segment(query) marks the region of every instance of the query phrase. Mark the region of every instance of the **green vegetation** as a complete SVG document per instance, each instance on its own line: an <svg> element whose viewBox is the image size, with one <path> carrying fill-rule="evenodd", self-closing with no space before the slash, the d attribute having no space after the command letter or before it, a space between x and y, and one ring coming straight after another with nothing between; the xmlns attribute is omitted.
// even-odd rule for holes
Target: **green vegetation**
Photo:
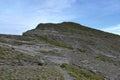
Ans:
<svg viewBox="0 0 120 80"><path fill-rule="evenodd" d="M107 56L100 54L96 57L94 57L104 62L107 62L112 63L117 66L119 66L120 65L120 61L117 60Z"/></svg>
<svg viewBox="0 0 120 80"><path fill-rule="evenodd" d="M12 41L8 43L11 43L9 44L16 45L22 45L23 43L19 41Z"/></svg>
<svg viewBox="0 0 120 80"><path fill-rule="evenodd" d="M25 44L28 45L32 45L33 43L28 42L16 41L12 41L10 42L9 43L9 44L18 46L21 45Z"/></svg>
<svg viewBox="0 0 120 80"><path fill-rule="evenodd" d="M111 58L101 54L99 54L96 58L102 61L107 62L113 62L115 61Z"/></svg>
<svg viewBox="0 0 120 80"><path fill-rule="evenodd" d="M70 49L74 49L72 47L61 43L57 41L51 40L48 39L44 37L39 35L37 35L33 36L40 40L45 42L56 46L65 48Z"/></svg>
<svg viewBox="0 0 120 80"><path fill-rule="evenodd" d="M7 40L7 38L0 38L0 42L3 43L9 44L17 46L25 44L30 45L34 44L33 43L29 41L33 41L34 39L30 37L26 37L22 36L24 37L18 37L21 39L16 39L18 38L14 39L11 38Z"/></svg>
<svg viewBox="0 0 120 80"><path fill-rule="evenodd" d="M13 40L9 41L3 40L1 39L0 41L1 43L5 43L17 46L25 44L30 45L30 43L26 43L19 41Z"/></svg>
<svg viewBox="0 0 120 80"><path fill-rule="evenodd" d="M8 42L2 39L0 39L0 42L2 43L6 43Z"/></svg>
<svg viewBox="0 0 120 80"><path fill-rule="evenodd" d="M63 76L60 72L59 70L54 67L48 66L50 67L41 66L43 67L39 66L14 66L10 67L9 65L9 67L5 67L4 65L4 67L0 66L0 79L3 80L64 80Z"/></svg>
<svg viewBox="0 0 120 80"><path fill-rule="evenodd" d="M4 63L2 64L13 65L22 65L20 66L25 65L22 63L32 64L33 63L40 64L39 60L35 58L34 57L20 52L16 51L15 50L11 48L10 50L10 48L6 48L0 47L0 62Z"/></svg>
<svg viewBox="0 0 120 80"><path fill-rule="evenodd" d="M63 68L66 70L67 70L67 72L71 75L77 79L75 80L104 80L104 78L95 74L90 72L83 69L81 69L77 67L70 65L69 65L65 63L64 63L60 66Z"/></svg>
<svg viewBox="0 0 120 80"><path fill-rule="evenodd" d="M83 27L82 25L72 22L65 22L55 25L59 27L60 30L61 28L61 30L66 32L67 30L67 32L70 31L72 33L80 33L89 34L90 31L91 33L93 29L89 28L85 26Z"/></svg>

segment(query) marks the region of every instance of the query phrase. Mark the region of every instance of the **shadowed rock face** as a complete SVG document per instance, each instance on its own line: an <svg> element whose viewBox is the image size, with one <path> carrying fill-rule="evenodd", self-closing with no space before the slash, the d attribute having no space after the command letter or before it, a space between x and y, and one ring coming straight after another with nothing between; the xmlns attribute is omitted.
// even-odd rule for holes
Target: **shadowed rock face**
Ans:
<svg viewBox="0 0 120 80"><path fill-rule="evenodd" d="M23 36L1 35L0 38L0 50L2 51L4 47L6 49L2 52L5 53L2 58L0 56L0 60L1 64L0 65L11 65L12 64L6 64L7 63L12 63L13 66L14 65L15 65L19 66L19 62L22 66L30 65L41 66L52 66L58 69L60 76L65 75L62 77L66 80L72 80L75 78L79 80L79 76L82 76L81 79L88 80L88 79L93 80L103 80L103 78L107 80L119 80L120 78L120 36L94 29L75 23L71 22L62 22L64 23L52 24L54 23L39 24L35 29L27 31L28 32L23 33ZM19 55L22 54L19 59L14 59L16 56L6 56L7 52L4 52L6 50L10 50L15 53L15 55ZM66 67L65 66L66 72L60 68L60 65L64 64L64 63L68 65L70 65ZM69 74L69 71L73 71L74 67L76 71L76 69L85 69L83 70L79 70L77 73L71 72L75 74ZM10 57L10 59L8 62L5 60L9 60L3 57ZM9 52L8 52L8 54L14 55ZM12 62L16 62L16 64L15 64ZM98 75L102 77L95 76ZM63 80L61 79L63 78L59 79L57 80ZM34 60L32 62L31 58L32 59ZM83 76L82 72L83 73L85 74ZM11 58L13 58L13 59L12 61ZM72 70L71 67L69 66L72 66ZM86 70L85 72L82 71ZM90 74L87 73L91 72L90 73ZM77 74L77 76L73 76L76 75Z"/></svg>

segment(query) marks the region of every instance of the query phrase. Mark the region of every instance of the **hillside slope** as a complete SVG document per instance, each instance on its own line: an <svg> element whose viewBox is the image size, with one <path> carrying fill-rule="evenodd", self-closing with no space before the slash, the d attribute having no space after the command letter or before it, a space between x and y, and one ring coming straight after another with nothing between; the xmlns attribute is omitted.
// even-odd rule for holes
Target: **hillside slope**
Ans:
<svg viewBox="0 0 120 80"><path fill-rule="evenodd" d="M10 78L20 79L25 80L27 79L37 80L35 79L42 80L72 80L120 80L120 36L108 33L87 27L76 23L70 22L62 22L64 23L52 24L54 23L39 24L35 29L24 32L22 36L12 35L0 35L0 56L1 54L0 61L0 70L4 72L5 73L0 73L0 79L5 80L5 78L9 79ZM22 70L26 69L25 70L24 72L26 75L23 77L19 77L22 75L19 70L23 69ZM29 70L33 72L31 74L26 74L29 71ZM51 71L51 68L54 68L55 71ZM45 71L40 70L44 67ZM14 73L11 75L7 73L9 73ZM49 76L44 76L44 75L48 75ZM28 77L25 79L25 76ZM12 72L16 71L16 73ZM37 72L40 71L40 73ZM42 73L44 74L39 74Z"/></svg>

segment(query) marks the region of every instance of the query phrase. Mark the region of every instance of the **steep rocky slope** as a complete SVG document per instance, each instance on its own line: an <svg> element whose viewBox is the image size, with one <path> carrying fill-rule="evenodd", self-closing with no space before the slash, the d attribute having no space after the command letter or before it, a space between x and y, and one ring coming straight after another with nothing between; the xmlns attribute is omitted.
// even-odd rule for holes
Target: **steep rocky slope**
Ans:
<svg viewBox="0 0 120 80"><path fill-rule="evenodd" d="M42 80L120 80L120 36L108 33L94 29L86 27L82 25L76 23L70 22L62 22L64 23L52 24L54 23L39 24L35 29L24 32L22 36L12 35L0 35L0 79L4 80L8 79L12 80L13 78L17 80L21 80L19 79L26 80L37 80L35 79ZM24 74L21 73L22 69ZM25 75L22 77L20 76ZM31 71L31 73L28 72Z"/></svg>

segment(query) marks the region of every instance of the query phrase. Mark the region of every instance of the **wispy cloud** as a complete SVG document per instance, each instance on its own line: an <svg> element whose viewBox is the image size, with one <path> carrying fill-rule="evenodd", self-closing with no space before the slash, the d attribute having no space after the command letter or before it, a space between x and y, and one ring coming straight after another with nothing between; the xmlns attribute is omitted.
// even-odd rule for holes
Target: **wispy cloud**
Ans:
<svg viewBox="0 0 120 80"><path fill-rule="evenodd" d="M78 0L45 0L45 1L42 6L44 8L42 9L52 10L54 12L60 12L72 7L72 3L73 5L75 1L76 2Z"/></svg>
<svg viewBox="0 0 120 80"><path fill-rule="evenodd" d="M12 2L6 3L8 0L5 0L4 1L2 0L0 1L2 3L1 5L4 5L2 6L3 8L0 9L1 13L0 13L0 29L1 29L0 32L3 32L5 28L5 27L9 29L8 31L11 30L13 31L13 35L16 30L21 30L18 32L23 31L23 28L24 30L30 29L34 27L39 23L46 23L46 22L61 22L61 21L67 21L68 20L74 19L76 17L70 14L70 15L68 11L71 8L72 9L72 6L74 4L74 2L76 2L76 0L45 0L43 1L43 0L35 0L33 1L33 0L18 0L16 1L16 0L13 0ZM3 26L4 26L4 28L2 29ZM3 25L3 24L6 24L6 25ZM8 24L10 27L8 27ZM20 25L23 25L23 26L20 26ZM15 30L14 32L13 30ZM16 27L15 27L16 24ZM8 28L11 28L11 29ZM15 4L13 5L13 4ZM3 30L1 31L1 30ZM6 4L5 3L6 3ZM11 25L12 24L12 25ZM7 25L7 26L6 25ZM14 26L14 27L13 27ZM18 27L19 26L19 27ZM13 30L12 29L13 29ZM22 32L21 32L22 33Z"/></svg>
<svg viewBox="0 0 120 80"><path fill-rule="evenodd" d="M117 25L105 28L102 30L109 32L116 33L114 34L119 34L120 36L120 24L117 24Z"/></svg>
<svg viewBox="0 0 120 80"><path fill-rule="evenodd" d="M18 30L21 31L21 32L33 28L39 23L55 22L70 21L78 22L86 25L91 26L95 28L99 26L96 25L102 25L104 28L105 26L103 25L107 24L112 23L110 25L114 22L114 24L118 24L118 22L117 21L113 21L111 19L113 19L117 18L118 21L120 19L119 15L120 11L120 1L118 0L108 0L110 1L102 0L97 1L95 0L11 0L13 1L7 0L0 0L0 6L1 4L0 11L0 32L3 32L3 29L5 30L5 28L4 28L2 29L3 26L9 29L9 30L8 31L12 29L16 31L12 31L15 32L12 34L19 32L15 30ZM9 26L10 24L10 27L7 27ZM5 25L2 24L7 24ZM12 28L10 29L8 28Z"/></svg>
<svg viewBox="0 0 120 80"><path fill-rule="evenodd" d="M72 5L77 1L75 0L45 0L45 2L36 10L37 14L36 12L37 16L38 16L45 19L50 22L50 21L55 22L66 20L72 20L70 19L77 17L75 15L71 15L69 11L71 8L71 12L73 7Z"/></svg>

